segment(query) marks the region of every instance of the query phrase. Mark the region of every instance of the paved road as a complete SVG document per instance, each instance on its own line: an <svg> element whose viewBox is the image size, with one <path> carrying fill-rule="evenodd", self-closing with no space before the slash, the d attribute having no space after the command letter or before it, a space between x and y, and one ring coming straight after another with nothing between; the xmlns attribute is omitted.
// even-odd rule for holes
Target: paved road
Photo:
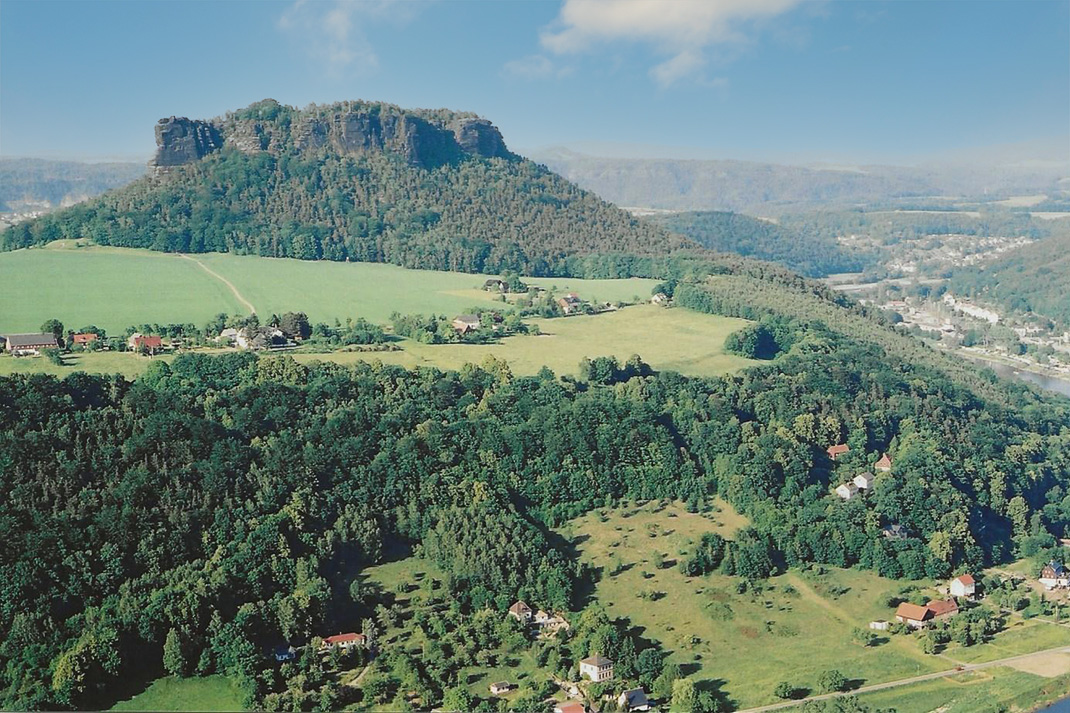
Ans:
<svg viewBox="0 0 1070 713"><path fill-rule="evenodd" d="M1070 646L1061 646L1027 654L1023 654L988 662L973 664L964 664L957 669L946 670L893 681L865 686L846 693L833 693L814 696L799 700L774 704L742 710L736 713L763 713L798 706L806 701L817 700L824 700L844 696L862 694L960 674L967 672L1005 665L1036 656L1055 653L1070 653Z"/></svg>

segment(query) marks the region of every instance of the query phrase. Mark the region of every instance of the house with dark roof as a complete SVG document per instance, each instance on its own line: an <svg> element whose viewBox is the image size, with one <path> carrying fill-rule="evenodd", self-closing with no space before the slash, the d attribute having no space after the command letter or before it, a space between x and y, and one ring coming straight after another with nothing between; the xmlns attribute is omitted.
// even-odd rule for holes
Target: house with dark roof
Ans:
<svg viewBox="0 0 1070 713"><path fill-rule="evenodd" d="M42 349L58 348L58 343L54 334L33 333L31 334L17 334L5 335L6 350L15 356L39 356Z"/></svg>
<svg viewBox="0 0 1070 713"><path fill-rule="evenodd" d="M642 688L637 688L624 691L619 696L617 702L620 709L624 711L649 711L650 705L646 693Z"/></svg>
<svg viewBox="0 0 1070 713"><path fill-rule="evenodd" d="M1039 583L1049 590L1059 588L1065 588L1070 587L1070 571L1061 563L1052 560L1042 570L1039 579Z"/></svg>
<svg viewBox="0 0 1070 713"><path fill-rule="evenodd" d="M906 527L898 523L893 523L881 529L882 536L887 539L896 540L901 540L909 538L909 532Z"/></svg>
<svg viewBox="0 0 1070 713"><path fill-rule="evenodd" d="M294 660L296 657L296 648L290 645L282 644L274 648L274 657L277 662L284 662Z"/></svg>
<svg viewBox="0 0 1070 713"><path fill-rule="evenodd" d="M529 623L532 619L533 615L533 611L526 603L521 600L517 600L508 610L508 615L525 624Z"/></svg>
<svg viewBox="0 0 1070 713"><path fill-rule="evenodd" d="M504 293L508 292L508 284L503 280L496 278L490 278L485 281L483 288L485 291L490 292Z"/></svg>
<svg viewBox="0 0 1070 713"><path fill-rule="evenodd" d="M875 477L872 473L864 472L856 475L852 481L859 490L869 490L874 483Z"/></svg>
<svg viewBox="0 0 1070 713"><path fill-rule="evenodd" d="M454 329L458 331L462 335L471 332L478 331L481 325L480 317L476 314L461 314L454 318L451 323Z"/></svg>
<svg viewBox="0 0 1070 713"><path fill-rule="evenodd" d="M585 676L593 682L600 682L612 679L614 674L614 661L597 654L580 661L579 670L581 677Z"/></svg>

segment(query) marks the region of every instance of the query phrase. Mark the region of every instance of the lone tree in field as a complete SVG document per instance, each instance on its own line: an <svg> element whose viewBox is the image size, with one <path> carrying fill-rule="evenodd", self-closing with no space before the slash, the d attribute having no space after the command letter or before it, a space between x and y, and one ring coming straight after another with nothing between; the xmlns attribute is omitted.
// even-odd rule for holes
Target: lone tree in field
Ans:
<svg viewBox="0 0 1070 713"><path fill-rule="evenodd" d="M827 670L820 675L818 681L818 686L821 691L827 693L847 691L849 681L842 673L837 670Z"/></svg>

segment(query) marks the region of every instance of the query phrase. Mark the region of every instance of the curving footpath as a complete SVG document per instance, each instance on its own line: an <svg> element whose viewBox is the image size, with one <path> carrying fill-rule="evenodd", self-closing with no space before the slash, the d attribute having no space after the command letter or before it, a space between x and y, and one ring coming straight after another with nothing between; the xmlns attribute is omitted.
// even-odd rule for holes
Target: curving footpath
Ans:
<svg viewBox="0 0 1070 713"><path fill-rule="evenodd" d="M248 300L244 298L233 283L198 260L186 254L179 253L179 257L189 260L195 263L207 273L220 281L228 287L236 299L247 308L250 314L256 314L256 309Z"/></svg>

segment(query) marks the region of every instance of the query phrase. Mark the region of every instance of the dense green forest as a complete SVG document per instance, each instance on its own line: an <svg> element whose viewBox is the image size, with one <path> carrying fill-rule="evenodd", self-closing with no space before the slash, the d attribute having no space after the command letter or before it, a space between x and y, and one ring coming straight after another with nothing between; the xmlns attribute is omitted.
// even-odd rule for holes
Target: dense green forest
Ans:
<svg viewBox="0 0 1070 713"><path fill-rule="evenodd" d="M680 234L705 247L720 252L728 252L780 264L809 277L821 277L840 272L861 272L873 262L873 256L849 253L841 248L834 235L814 231L786 229L775 223L731 212L686 212L652 216L648 219L671 232Z"/></svg>
<svg viewBox="0 0 1070 713"><path fill-rule="evenodd" d="M1016 312L1033 312L1066 325L1070 325L1070 234L1049 238L1027 246L984 267L959 269L955 272L950 283L954 293L996 302Z"/></svg>
<svg viewBox="0 0 1070 713"><path fill-rule="evenodd" d="M566 274L568 256L610 253L658 255L698 246L636 219L538 165L510 154L487 157L455 151L444 160L421 165L389 144L377 150L347 150L330 143L308 146L297 126L315 126L332 112L359 111L362 121L397 108L364 105L334 105L301 112L266 101L227 117L221 126L232 135L254 131L266 148L251 151L225 143L221 149L157 177L149 177L81 205L14 226L0 235L0 249L8 250L46 243L59 238L90 238L98 244L176 252L231 252L274 257L385 262L416 268L495 273L511 269L530 275ZM407 114L398 115L412 126L430 125L435 113ZM406 147L420 139L413 133Z"/></svg>
<svg viewBox="0 0 1070 713"><path fill-rule="evenodd" d="M161 657L192 672L226 672L242 682L250 701L277 701L298 682L280 680L269 647L347 628L372 615L375 601L353 596L361 570L401 543L419 547L447 576L444 589L462 615L488 606L501 613L519 595L535 605L573 609L584 606L575 589L585 576L549 529L583 512L625 499L675 498L699 508L715 493L749 516L752 526L727 543L714 543L696 571L712 567L753 580L806 561L870 568L890 577L940 576L1018 554L1037 554L1070 532L1070 404L979 376L988 392L973 391L931 359L836 331L872 321L854 308L827 307L844 322L824 324L823 315L785 316L763 323L781 354L766 365L730 378L694 379L594 358L583 382L549 373L519 379L494 360L456 372L376 366L300 365L286 357L183 355L131 383L116 376L19 376L0 379L0 548L0 707L21 709L89 706L118 679ZM673 299L704 309L734 312L729 281L756 279L736 274L675 286ZM894 461L892 474L879 478L871 497L841 503L829 489L888 451ZM428 660L404 659L430 700L440 700L450 689ZM882 526L903 524L911 537L893 542L880 536ZM851 454L832 464L823 451L838 442L850 444ZM758 297L755 309L775 306L773 296ZM577 644L560 655L585 654Z"/></svg>

